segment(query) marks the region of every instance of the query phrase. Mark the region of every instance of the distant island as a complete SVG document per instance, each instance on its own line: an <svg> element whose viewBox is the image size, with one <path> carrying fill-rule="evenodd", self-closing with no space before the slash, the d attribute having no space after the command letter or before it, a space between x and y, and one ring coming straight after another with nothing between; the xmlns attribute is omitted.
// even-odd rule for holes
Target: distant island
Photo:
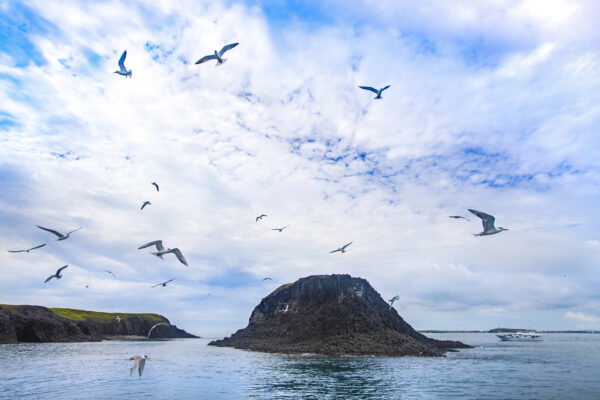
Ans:
<svg viewBox="0 0 600 400"><path fill-rule="evenodd" d="M264 298L252 313L247 327L236 332L230 337L210 342L209 345L275 353L285 353L292 354L305 353L331 355L420 356L425 357L443 356L445 352L461 348L472 347L460 342L431 339L414 330L372 287L366 280L345 275L317 275L302 278L295 282L283 285Z"/></svg>
<svg viewBox="0 0 600 400"><path fill-rule="evenodd" d="M488 330L419 330L419 332L426 333L504 333L525 332L548 333L583 333L596 334L600 333L600 330L538 330L534 329L514 328L496 328Z"/></svg>
<svg viewBox="0 0 600 400"><path fill-rule="evenodd" d="M64 308L47 308L39 306L23 305L8 305L0 304L0 344L27 342L69 342L96 341L114 339L146 339L150 328L158 323L163 323L153 330L151 338L195 338L195 336L170 324L169 320L157 314L108 313Z"/></svg>

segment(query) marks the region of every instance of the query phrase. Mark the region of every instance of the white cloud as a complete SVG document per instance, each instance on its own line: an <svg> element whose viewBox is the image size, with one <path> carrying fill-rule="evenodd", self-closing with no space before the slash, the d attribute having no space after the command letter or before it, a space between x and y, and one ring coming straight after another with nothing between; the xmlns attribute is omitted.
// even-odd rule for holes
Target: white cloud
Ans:
<svg viewBox="0 0 600 400"><path fill-rule="evenodd" d="M503 309L540 328L557 328L553 318L594 302L599 258L596 204L599 150L595 128L600 120L594 95L600 89L598 53L581 38L556 39L579 11L576 6L561 18L541 15L553 24L526 38L527 46L504 46L494 65L473 65L460 46L470 28L497 41L523 39L536 12L510 9L501 1L486 7L475 1L455 10L431 1L393 29L382 11L405 12L408 3L384 4L377 23L354 29L352 24L274 27L258 8L182 1L140 6L121 3L83 4L73 1L54 8L34 1L35 10L59 28L61 33L30 37L48 63L17 68L3 57L0 72L19 81L1 79L0 109L13 115L20 124L2 133L0 174L2 242L18 247L52 240L36 224L64 230L84 227L71 238L23 256L0 253L1 274L0 301L98 309L158 312L198 334L226 334L232 324L244 325L253 307L275 286L314 273L346 273L367 278L384 297L400 294L404 313L422 329L444 322L457 329L487 323ZM512 230L492 237L473 238L481 223L449 220L448 215L465 212L470 207L496 214L498 224ZM187 268L168 255L163 262L136 247L155 238L182 249L191 266ZM231 41L240 41L223 66L193 65L198 58ZM126 65L134 70L131 81L112 73L123 50L128 49ZM43 286L42 280L65 262L74 266L60 282ZM356 86L392 84L380 102ZM399 35L397 30L418 33L433 41L437 50L429 53L413 35ZM347 255L327 254L347 241L355 241ZM149 290L151 285L172 278L173 286ZM439 26L438 14L447 11L453 16ZM289 224L290 228L280 234L269 229ZM263 212L270 216L256 224L254 217ZM116 282L102 270L111 269L119 278ZM274 277L272 285L259 282L264 276ZM142 201L151 200L153 204L140 212ZM496 28L504 20L512 21L507 28ZM493 51L484 44L473 51ZM149 183L160 183L158 194Z"/></svg>

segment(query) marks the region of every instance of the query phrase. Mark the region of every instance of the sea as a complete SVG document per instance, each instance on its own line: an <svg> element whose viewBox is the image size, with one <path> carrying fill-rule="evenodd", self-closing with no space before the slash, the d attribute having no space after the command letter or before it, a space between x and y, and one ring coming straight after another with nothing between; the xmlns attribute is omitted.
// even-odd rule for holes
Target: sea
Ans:
<svg viewBox="0 0 600 400"><path fill-rule="evenodd" d="M209 339L181 339L157 341L108 341L89 343L57 343L0 345L0 399L295 399L600 399L600 334L544 334L543 342L502 342L492 333L437 333L427 335L439 339L458 340L475 347L449 353L442 358L398 357L330 357L310 355L267 354L208 346ZM149 355L142 377L136 372L130 377L131 355Z"/></svg>

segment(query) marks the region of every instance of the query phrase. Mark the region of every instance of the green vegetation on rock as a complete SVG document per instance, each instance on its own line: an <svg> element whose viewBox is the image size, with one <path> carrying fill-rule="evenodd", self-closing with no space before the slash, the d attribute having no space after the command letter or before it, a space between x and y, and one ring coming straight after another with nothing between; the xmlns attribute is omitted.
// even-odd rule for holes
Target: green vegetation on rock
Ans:
<svg viewBox="0 0 600 400"><path fill-rule="evenodd" d="M122 318L134 317L151 319L160 322L168 322L165 318L157 314L147 313L109 313L74 309L64 308L48 308L54 313L69 320L82 321L88 318L104 320L110 320L114 319L118 316Z"/></svg>

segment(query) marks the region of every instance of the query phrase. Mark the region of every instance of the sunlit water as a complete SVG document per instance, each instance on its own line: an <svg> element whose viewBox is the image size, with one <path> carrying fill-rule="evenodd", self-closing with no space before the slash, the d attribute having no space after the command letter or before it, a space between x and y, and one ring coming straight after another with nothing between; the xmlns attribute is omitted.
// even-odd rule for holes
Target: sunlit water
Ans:
<svg viewBox="0 0 600 400"><path fill-rule="evenodd" d="M300 398L305 399L426 399L450 398L471 399L600 399L600 334L545 334L543 342L500 342L493 334L436 334L431 337L459 340L477 347L448 354L447 358L329 357L274 355L207 346L208 340L202 339L138 342L67 343L0 345L0 398L105 399L133 398L188 399ZM128 375L132 362L127 359L134 354L146 354L150 356L142 377Z"/></svg>

